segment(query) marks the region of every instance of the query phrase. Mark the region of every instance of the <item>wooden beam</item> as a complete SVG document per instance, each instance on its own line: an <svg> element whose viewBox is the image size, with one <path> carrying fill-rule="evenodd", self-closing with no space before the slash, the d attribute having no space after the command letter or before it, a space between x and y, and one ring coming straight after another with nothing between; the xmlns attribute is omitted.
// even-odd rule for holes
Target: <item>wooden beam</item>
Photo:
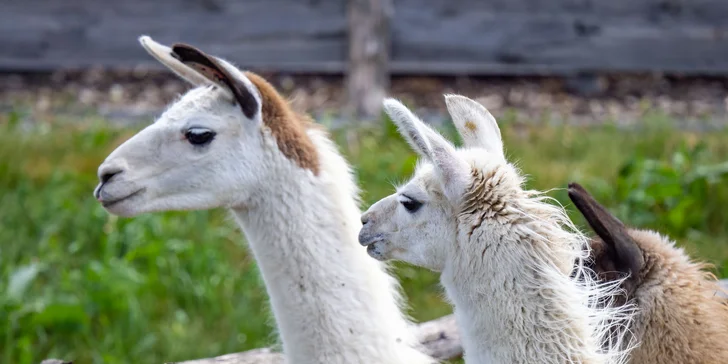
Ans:
<svg viewBox="0 0 728 364"><path fill-rule="evenodd" d="M389 86L389 75L388 70L390 39L389 30L393 4L388 0L349 0L347 14L349 47L348 70L346 79L347 97L346 111L355 118L372 119L377 118L381 112L382 102Z"/></svg>
<svg viewBox="0 0 728 364"><path fill-rule="evenodd" d="M417 337L423 346L426 353L441 360L445 360L457 358L462 355L462 348L460 342L460 338L453 315L449 315L438 319L417 325ZM239 353L229 354L212 358L201 359L166 364L281 364L284 362L282 354L274 352L267 348L263 348Z"/></svg>

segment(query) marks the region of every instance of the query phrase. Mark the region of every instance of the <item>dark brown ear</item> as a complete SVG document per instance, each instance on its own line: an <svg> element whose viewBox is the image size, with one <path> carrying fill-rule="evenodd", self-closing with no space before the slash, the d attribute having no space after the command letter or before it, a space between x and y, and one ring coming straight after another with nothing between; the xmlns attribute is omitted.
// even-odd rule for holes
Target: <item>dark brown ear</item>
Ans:
<svg viewBox="0 0 728 364"><path fill-rule="evenodd" d="M193 69L211 81L229 89L240 106L245 116L252 120L258 110L258 103L255 97L247 87L244 82L233 75L221 64L219 60L206 54L194 47L186 44L177 43L172 46L172 55L181 62L187 66Z"/></svg>
<svg viewBox="0 0 728 364"><path fill-rule="evenodd" d="M580 185L573 182L569 184L568 193L569 197L584 217L596 234L600 237L604 244L600 249L595 249L597 267L611 267L621 273L630 274L628 291L631 291L639 283L641 271L644 265L644 257L640 248L628 233L624 224L601 205ZM609 272L596 272L601 274Z"/></svg>

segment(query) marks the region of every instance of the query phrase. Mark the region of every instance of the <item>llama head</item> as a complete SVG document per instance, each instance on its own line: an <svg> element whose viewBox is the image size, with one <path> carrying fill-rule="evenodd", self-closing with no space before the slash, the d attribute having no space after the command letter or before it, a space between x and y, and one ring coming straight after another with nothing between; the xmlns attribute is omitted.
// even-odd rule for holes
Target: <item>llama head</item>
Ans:
<svg viewBox="0 0 728 364"><path fill-rule="evenodd" d="M156 121L122 144L110 154L98 169L99 184L93 194L109 212L123 216L131 216L147 212L170 210L191 210L240 206L277 171L274 167L291 164L316 173L318 168L314 150L303 126L272 87L257 75L242 72L226 61L206 54L190 45L176 44L170 48L155 42L145 35L138 40L150 54L183 79L196 86L171 105Z"/></svg>
<svg viewBox="0 0 728 364"><path fill-rule="evenodd" d="M657 240L660 245L662 238L655 239L655 234L630 230L618 219L599 203L581 186L581 185L571 182L568 187L568 193L569 197L598 237L591 240L592 270L604 279L611 281L630 275L623 281L622 286L629 297L641 282L641 272L645 264L643 253L639 243L634 237L645 238L650 241Z"/></svg>
<svg viewBox="0 0 728 364"><path fill-rule="evenodd" d="M396 259L437 271L443 270L452 245L457 241L460 221L458 217L475 194L480 198L493 197L495 201L515 190L520 190L520 178L512 167L506 162L499 128L493 116L480 104L463 96L455 95L445 95L446 106L464 142L464 147L458 149L434 130L427 126L402 104L392 99L384 100L384 110L397 125L400 132L420 157L415 173L412 179L393 194L375 203L362 216L363 225L359 238L361 244L366 246L370 255L378 260ZM480 184L484 175L498 174L499 184ZM497 214L489 217L494 221L481 221L485 224L495 222ZM493 209L502 208L493 205Z"/></svg>

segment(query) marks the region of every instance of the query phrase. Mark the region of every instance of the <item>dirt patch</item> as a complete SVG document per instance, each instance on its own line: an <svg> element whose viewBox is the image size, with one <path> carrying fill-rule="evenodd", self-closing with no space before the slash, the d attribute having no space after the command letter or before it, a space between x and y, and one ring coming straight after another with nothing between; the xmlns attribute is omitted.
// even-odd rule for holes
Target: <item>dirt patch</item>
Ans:
<svg viewBox="0 0 728 364"><path fill-rule="evenodd" d="M728 78L683 77L651 75L608 75L565 78L541 77L395 77L392 81L390 94L416 109L424 118L435 122L447 119L443 93L459 93L481 101L497 118L507 118L521 122L595 124L609 121L621 126L638 124L648 115L662 115L692 129L708 129L725 126L728 122ZM36 120L65 116L98 114L115 121L128 123L149 121L161 112L165 105L187 89L187 85L167 72L143 70L113 71L91 69L83 71L68 71L49 73L0 74L0 112L19 109ZM310 75L262 74L291 101L295 109L340 123L348 123L338 114L343 108L346 96L342 77Z"/></svg>

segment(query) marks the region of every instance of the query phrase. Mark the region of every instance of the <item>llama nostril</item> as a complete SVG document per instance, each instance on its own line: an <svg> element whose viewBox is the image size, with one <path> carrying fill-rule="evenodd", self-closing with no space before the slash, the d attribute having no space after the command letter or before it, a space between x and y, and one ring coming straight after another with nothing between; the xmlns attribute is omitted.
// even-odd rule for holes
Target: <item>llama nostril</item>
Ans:
<svg viewBox="0 0 728 364"><path fill-rule="evenodd" d="M370 220L368 215L363 215L361 218L361 223L364 225L366 225Z"/></svg>
<svg viewBox="0 0 728 364"><path fill-rule="evenodd" d="M114 176L121 173L123 171L120 169L112 169L114 170L103 171L100 175L99 179L100 179L101 184L105 184L106 183Z"/></svg>

